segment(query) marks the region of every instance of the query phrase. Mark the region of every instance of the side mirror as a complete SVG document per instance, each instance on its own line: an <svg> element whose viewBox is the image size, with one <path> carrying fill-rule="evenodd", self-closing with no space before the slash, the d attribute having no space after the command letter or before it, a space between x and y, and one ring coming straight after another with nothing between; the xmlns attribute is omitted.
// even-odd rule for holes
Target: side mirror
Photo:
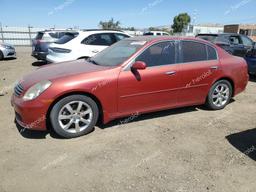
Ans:
<svg viewBox="0 0 256 192"><path fill-rule="evenodd" d="M145 62L140 61L136 61L132 66L131 68L137 70L143 70L147 68L145 67L147 67Z"/></svg>

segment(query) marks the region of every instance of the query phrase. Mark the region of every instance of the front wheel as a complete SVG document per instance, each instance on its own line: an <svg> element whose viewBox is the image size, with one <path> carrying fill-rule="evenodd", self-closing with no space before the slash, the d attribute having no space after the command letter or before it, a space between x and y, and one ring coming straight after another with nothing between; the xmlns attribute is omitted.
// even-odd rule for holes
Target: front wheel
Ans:
<svg viewBox="0 0 256 192"><path fill-rule="evenodd" d="M209 108L215 110L219 110L225 108L228 103L230 102L232 95L233 90L231 85L229 81L225 80L220 80L214 84L210 90L209 95L208 93L207 101L206 103Z"/></svg>
<svg viewBox="0 0 256 192"><path fill-rule="evenodd" d="M98 107L94 100L89 97L81 95L73 95L64 98L55 104L50 114L50 118L52 126L55 132L59 135L65 138L73 138L81 136L89 133L93 131L94 127L96 124L98 119L99 113Z"/></svg>

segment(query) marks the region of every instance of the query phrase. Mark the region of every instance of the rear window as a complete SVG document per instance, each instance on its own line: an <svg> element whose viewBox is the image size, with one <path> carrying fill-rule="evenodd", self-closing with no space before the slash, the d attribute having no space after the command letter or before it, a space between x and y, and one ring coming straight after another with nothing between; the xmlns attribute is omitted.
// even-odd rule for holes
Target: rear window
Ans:
<svg viewBox="0 0 256 192"><path fill-rule="evenodd" d="M215 42L218 36L216 35L198 35L197 37L207 41L214 42Z"/></svg>
<svg viewBox="0 0 256 192"><path fill-rule="evenodd" d="M217 59L217 54L216 50L212 47L202 43L191 41L183 41L182 44L182 61L183 63L200 61L215 60Z"/></svg>
<svg viewBox="0 0 256 192"><path fill-rule="evenodd" d="M190 41L183 41L182 44L182 53L183 57L182 58L184 63L190 62L201 61L207 60L207 53L206 46L204 44L196 42Z"/></svg>
<svg viewBox="0 0 256 192"><path fill-rule="evenodd" d="M51 37L56 39L59 38L58 33L56 32L54 33L49 33L49 34Z"/></svg>
<svg viewBox="0 0 256 192"><path fill-rule="evenodd" d="M38 32L35 38L37 40L41 40L43 37L44 33L40 32Z"/></svg>
<svg viewBox="0 0 256 192"><path fill-rule="evenodd" d="M67 33L55 42L57 43L55 44L64 44L68 42L77 37L79 33Z"/></svg>

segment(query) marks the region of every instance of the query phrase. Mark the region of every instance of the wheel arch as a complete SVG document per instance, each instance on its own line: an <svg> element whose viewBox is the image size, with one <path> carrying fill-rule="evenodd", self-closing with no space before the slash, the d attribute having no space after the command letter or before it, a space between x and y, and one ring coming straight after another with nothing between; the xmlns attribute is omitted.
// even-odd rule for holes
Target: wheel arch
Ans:
<svg viewBox="0 0 256 192"><path fill-rule="evenodd" d="M96 96L92 94L87 92L77 91L76 92L72 92L66 93L62 95L61 95L54 100L51 104L47 111L46 118L46 124L47 130L50 130L52 126L51 125L50 118L50 114L55 104L61 100L62 99L69 96L76 95L80 95L87 96L94 100L96 103L99 109L99 116L97 124L101 124L102 123L104 118L103 113L103 109L102 105L100 101Z"/></svg>

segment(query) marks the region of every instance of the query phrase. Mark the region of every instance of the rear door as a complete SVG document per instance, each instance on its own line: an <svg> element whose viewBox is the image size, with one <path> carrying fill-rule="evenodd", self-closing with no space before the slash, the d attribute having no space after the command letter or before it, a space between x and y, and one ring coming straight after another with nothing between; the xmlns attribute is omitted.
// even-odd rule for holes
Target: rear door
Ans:
<svg viewBox="0 0 256 192"><path fill-rule="evenodd" d="M115 37L113 33L98 33L100 34L95 34L91 35L84 39L81 43L83 45L82 48L84 53L86 53L88 54L83 56L90 57L91 57L100 52L111 45L116 42L116 41Z"/></svg>
<svg viewBox="0 0 256 192"><path fill-rule="evenodd" d="M179 101L183 106L189 105L200 104L204 102L212 83L216 78L220 72L220 67L217 52L214 47L205 44L200 42L194 41L185 40L180 42L180 50L179 54L180 68L180 72L182 79L182 88L180 92Z"/></svg>
<svg viewBox="0 0 256 192"><path fill-rule="evenodd" d="M243 43L241 38L240 35L232 35L228 37L230 38L229 39L231 47L231 48L233 51L233 55L241 57L245 57L247 53L247 50Z"/></svg>
<svg viewBox="0 0 256 192"><path fill-rule="evenodd" d="M242 42L245 48L247 53L246 52L246 56L253 56L254 50L255 52L254 47L254 43L251 39L244 35L240 35Z"/></svg>

